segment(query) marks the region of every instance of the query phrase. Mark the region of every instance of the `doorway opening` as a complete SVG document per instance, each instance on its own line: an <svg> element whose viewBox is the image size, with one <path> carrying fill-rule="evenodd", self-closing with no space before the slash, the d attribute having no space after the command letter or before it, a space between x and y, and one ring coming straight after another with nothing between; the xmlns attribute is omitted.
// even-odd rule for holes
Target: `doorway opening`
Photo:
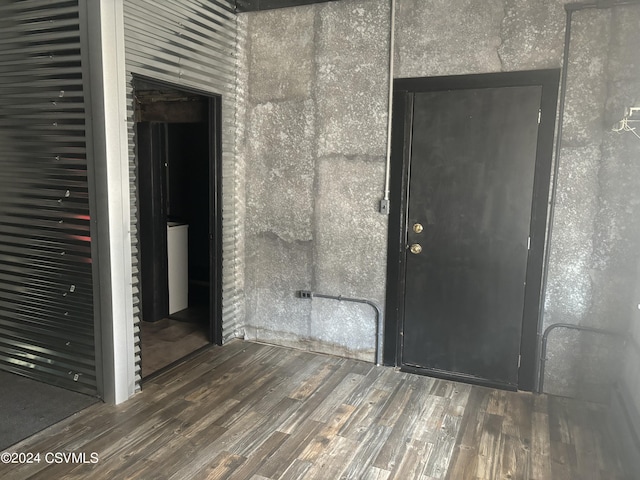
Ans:
<svg viewBox="0 0 640 480"><path fill-rule="evenodd" d="M141 300L140 344L143 379L159 372L188 356L212 344L221 344L221 200L220 196L221 104L219 97L137 77L134 81L135 124L136 144Z"/></svg>
<svg viewBox="0 0 640 480"><path fill-rule="evenodd" d="M534 390L536 376L543 268L559 70L546 70L476 75L395 80L392 141L391 198L394 208L390 213L384 362L411 372L510 390Z"/></svg>

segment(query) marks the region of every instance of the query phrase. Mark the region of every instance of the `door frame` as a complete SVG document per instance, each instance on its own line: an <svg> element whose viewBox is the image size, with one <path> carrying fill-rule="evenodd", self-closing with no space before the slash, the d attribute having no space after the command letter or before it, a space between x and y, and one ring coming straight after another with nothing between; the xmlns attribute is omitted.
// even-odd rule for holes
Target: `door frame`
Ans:
<svg viewBox="0 0 640 480"><path fill-rule="evenodd" d="M389 217L386 297L383 360L385 365L398 366L404 370L441 376L435 372L406 367L402 363L402 347L405 288L407 234L408 182L410 167L413 114L412 108L414 94L424 92L524 86L542 86L541 111L536 154L530 229L531 240L527 266L521 341L518 390L534 391L539 352L538 340L542 309L543 275L546 239L548 234L548 207L560 69L541 70L433 77L398 79L394 80L392 120L390 182L390 195L391 207ZM478 383L463 375L445 374L443 378Z"/></svg>
<svg viewBox="0 0 640 480"><path fill-rule="evenodd" d="M137 83L151 84L156 86L160 89L166 88L205 97L208 101L208 134L209 198L209 282L209 297L210 301L209 312L209 326L208 330L209 340L212 344L221 345L223 341L222 320L222 189L222 95L214 93L137 74L133 74L134 96ZM138 182L138 165L136 160L136 182ZM138 155L136 142L135 149L136 159ZM138 216L137 223L141 221Z"/></svg>

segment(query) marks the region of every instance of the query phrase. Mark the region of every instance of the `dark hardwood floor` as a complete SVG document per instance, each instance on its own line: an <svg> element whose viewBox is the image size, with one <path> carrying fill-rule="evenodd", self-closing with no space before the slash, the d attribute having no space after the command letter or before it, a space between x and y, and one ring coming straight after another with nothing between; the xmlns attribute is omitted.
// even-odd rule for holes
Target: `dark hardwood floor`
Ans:
<svg viewBox="0 0 640 480"><path fill-rule="evenodd" d="M209 344L207 332L207 326L200 322L178 320L171 318L166 318L156 322L140 322L140 330L142 362L141 366L143 379L178 360Z"/></svg>
<svg viewBox="0 0 640 480"><path fill-rule="evenodd" d="M601 406L541 395L506 392L413 375L346 359L234 340L224 347L214 347L146 383L141 393L118 407L99 403L9 449L10 452L40 453L40 463L22 464L0 464L0 479L226 479L249 480L288 479L385 479L416 480L533 479L610 480L627 478L606 433L606 410ZM50 463L45 457L48 452L85 453L85 463Z"/></svg>

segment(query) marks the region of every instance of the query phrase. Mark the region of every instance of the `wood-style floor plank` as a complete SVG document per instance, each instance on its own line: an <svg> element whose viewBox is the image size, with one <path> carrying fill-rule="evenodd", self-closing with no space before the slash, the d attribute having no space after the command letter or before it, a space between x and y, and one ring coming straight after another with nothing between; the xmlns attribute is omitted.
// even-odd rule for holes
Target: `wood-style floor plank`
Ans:
<svg viewBox="0 0 640 480"><path fill-rule="evenodd" d="M41 479L187 479L276 480L316 479L391 480L494 480L626 479L624 468L611 445L603 406L554 397L501 391L418 376L357 361L235 340L225 347L208 350L143 385L143 391L121 406L96 405L8 449L12 452L57 452L99 454L99 463L68 463L0 464L0 478L12 480Z"/></svg>

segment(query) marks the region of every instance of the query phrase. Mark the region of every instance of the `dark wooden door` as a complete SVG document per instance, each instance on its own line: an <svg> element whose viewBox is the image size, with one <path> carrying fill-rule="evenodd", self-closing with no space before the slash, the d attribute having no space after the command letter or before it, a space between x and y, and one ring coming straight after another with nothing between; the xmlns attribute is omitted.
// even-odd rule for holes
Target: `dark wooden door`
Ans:
<svg viewBox="0 0 640 480"><path fill-rule="evenodd" d="M166 139L167 135L166 124L155 122L140 122L136 124L138 172L139 226L140 245L142 309L143 320L150 322L160 321L168 316L169 308L166 223L167 219L166 198L166 174L165 165L167 161Z"/></svg>
<svg viewBox="0 0 640 480"><path fill-rule="evenodd" d="M406 272L401 356L403 365L513 388L517 386L528 254L539 117L542 92L541 85L423 92L414 94L408 188Z"/></svg>

